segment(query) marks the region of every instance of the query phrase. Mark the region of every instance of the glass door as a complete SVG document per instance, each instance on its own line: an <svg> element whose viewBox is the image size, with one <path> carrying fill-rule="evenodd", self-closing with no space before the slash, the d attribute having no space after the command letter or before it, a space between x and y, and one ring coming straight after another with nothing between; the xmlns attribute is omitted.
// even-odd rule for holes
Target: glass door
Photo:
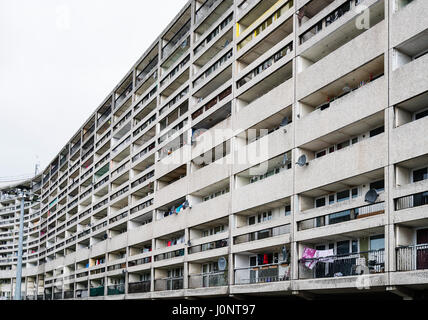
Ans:
<svg viewBox="0 0 428 320"><path fill-rule="evenodd" d="M416 261L417 269L419 270L424 269L428 269L428 229L419 229L421 230L417 230L417 245L419 245L416 250ZM421 245L425 245L426 246L421 246Z"/></svg>

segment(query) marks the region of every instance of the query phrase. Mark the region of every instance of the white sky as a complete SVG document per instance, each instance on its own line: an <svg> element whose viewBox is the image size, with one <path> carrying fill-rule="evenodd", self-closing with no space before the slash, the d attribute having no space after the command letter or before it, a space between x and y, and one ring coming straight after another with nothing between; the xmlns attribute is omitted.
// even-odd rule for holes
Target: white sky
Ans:
<svg viewBox="0 0 428 320"><path fill-rule="evenodd" d="M8 177L34 173L35 163L39 162L43 170L126 73L187 2L186 0L0 0L0 183Z"/></svg>

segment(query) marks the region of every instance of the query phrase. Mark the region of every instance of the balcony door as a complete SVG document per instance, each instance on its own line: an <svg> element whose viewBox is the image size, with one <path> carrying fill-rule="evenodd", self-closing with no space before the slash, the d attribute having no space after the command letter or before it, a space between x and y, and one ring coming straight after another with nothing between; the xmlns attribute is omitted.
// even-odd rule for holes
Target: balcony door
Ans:
<svg viewBox="0 0 428 320"><path fill-rule="evenodd" d="M425 245L427 246L417 247L416 253L417 267L418 270L423 269L428 269L428 228L426 229L421 229L417 230L417 245Z"/></svg>

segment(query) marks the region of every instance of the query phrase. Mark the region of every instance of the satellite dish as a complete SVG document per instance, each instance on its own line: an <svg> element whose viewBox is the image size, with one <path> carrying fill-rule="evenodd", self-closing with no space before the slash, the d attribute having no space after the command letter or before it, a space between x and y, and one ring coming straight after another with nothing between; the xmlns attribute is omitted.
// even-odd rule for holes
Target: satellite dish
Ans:
<svg viewBox="0 0 428 320"><path fill-rule="evenodd" d="M365 197L365 201L373 204L373 202L374 204L376 200L378 196L378 195L377 191L375 189L371 189L366 193Z"/></svg>
<svg viewBox="0 0 428 320"><path fill-rule="evenodd" d="M218 263L218 268L220 271L224 271L226 269L227 263L226 259L224 257L220 257L222 258L219 258Z"/></svg>
<svg viewBox="0 0 428 320"><path fill-rule="evenodd" d="M301 167L305 166L306 164L307 166L307 160L306 155L301 155L298 159L297 163L295 164L297 164Z"/></svg>

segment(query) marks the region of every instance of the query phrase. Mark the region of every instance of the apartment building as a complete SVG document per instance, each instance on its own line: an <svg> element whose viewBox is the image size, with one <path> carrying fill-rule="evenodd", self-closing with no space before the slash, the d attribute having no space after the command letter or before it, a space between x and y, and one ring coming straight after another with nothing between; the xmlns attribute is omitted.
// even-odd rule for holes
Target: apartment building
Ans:
<svg viewBox="0 0 428 320"><path fill-rule="evenodd" d="M350 293L380 292L411 299L428 288L428 54L428 2L419 0L190 0L40 175L22 183L40 197L38 201L25 203L22 293L25 299L164 299L202 297L288 296L305 298ZM15 185L1 189L0 214L0 297L10 300L15 291L20 203L10 192Z"/></svg>

